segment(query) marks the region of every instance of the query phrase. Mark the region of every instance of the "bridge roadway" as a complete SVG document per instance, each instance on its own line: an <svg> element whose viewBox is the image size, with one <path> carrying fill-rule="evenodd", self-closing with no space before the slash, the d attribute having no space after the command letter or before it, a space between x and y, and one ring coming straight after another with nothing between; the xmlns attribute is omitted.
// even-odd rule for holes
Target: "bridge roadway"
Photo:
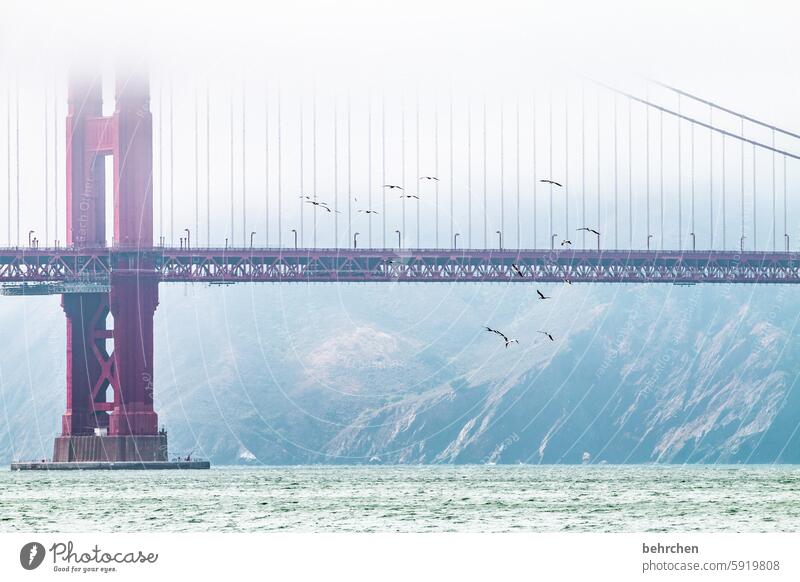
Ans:
<svg viewBox="0 0 800 582"><path fill-rule="evenodd" d="M156 270L161 282L199 282L217 284L248 282L556 282L655 283L691 284L702 283L800 283L800 253L784 252L593 250L374 249L200 248L192 249L163 247L134 250L110 247L97 248L0 248L0 281L6 294L24 294L26 288L33 293L87 292L108 285L111 270Z"/></svg>

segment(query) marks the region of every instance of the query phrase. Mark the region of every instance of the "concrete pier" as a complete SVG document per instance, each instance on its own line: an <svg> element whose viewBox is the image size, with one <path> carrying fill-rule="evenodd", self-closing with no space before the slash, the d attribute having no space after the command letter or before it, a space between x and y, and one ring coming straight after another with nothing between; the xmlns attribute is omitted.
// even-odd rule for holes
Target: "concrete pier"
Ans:
<svg viewBox="0 0 800 582"><path fill-rule="evenodd" d="M169 461L135 462L128 461L118 462L63 462L41 461L12 461L11 466L11 471L36 470L46 471L57 470L182 470L195 470L210 469L210 461L197 460L195 461Z"/></svg>

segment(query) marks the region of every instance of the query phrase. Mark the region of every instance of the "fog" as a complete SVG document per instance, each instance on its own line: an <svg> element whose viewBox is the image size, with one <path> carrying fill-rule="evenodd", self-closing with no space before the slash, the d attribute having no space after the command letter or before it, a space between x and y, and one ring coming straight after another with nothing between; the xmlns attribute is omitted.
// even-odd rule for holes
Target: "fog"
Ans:
<svg viewBox="0 0 800 582"><path fill-rule="evenodd" d="M576 237L575 227L589 225L604 231L603 247L643 247L649 233L658 247L688 246L689 232L697 231L698 246L738 248L742 233L763 248L782 247L784 233L796 237L800 208L792 204L794 162L777 158L726 139L726 161L722 159L723 140L697 128L693 155L690 124L681 123L681 150L677 149L678 122L597 87L586 79L598 79L676 109L676 96L645 82L648 78L661 80L787 129L797 129L798 75L790 59L797 54L796 9L791 2L365 2L12 2L0 6L0 137L0 244L24 243L29 229L44 243L64 238L64 124L67 70L79 64L104 70L110 113L114 64L131 59L150 68L155 131L154 192L157 237L175 245L188 227L199 244L247 244L252 231L257 245L291 244L292 228L300 231L300 245L314 245L314 210L298 196L315 194L341 213L316 212L318 246L350 245L355 231L365 246L395 246L398 229L404 246L447 246L457 231L470 246L496 245L495 230L502 230L507 246L549 246L551 234ZM400 183L420 197L417 229L417 202L381 188L386 183ZM682 100L682 112L708 122L709 111ZM566 191L552 193L537 180L551 176L564 182ZM770 144L771 133L748 126L747 136ZM738 133L736 119L718 114L713 122ZM800 153L799 144L778 137L777 146ZM439 183L419 183L419 175L438 175ZM19 147L17 152L16 89L19 93ZM789 204L785 226L782 210L784 192ZM689 219L693 189L696 225ZM778 201L773 230L773 190ZM378 210L370 219L357 211Z"/></svg>

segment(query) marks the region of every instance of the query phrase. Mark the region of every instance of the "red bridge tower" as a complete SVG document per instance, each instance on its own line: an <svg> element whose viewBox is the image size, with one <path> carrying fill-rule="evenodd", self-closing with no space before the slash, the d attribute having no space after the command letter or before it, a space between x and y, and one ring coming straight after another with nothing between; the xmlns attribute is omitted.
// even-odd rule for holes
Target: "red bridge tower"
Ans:
<svg viewBox="0 0 800 582"><path fill-rule="evenodd" d="M107 291L61 295L67 321L67 407L62 419L62 435L55 440L53 462L150 462L167 460L167 436L158 430L158 419L153 407L153 320L158 301L158 279L153 262L137 252L153 246L152 163L152 118L149 108L149 83L147 75L140 72L116 72L116 112L110 117L102 116L102 87L100 74L90 76L72 73L69 84L69 104L66 133L67 187L67 244L77 248L106 248L105 215L105 180L113 179L114 248L125 251L113 266ZM113 177L105 176L104 157L113 155Z"/></svg>

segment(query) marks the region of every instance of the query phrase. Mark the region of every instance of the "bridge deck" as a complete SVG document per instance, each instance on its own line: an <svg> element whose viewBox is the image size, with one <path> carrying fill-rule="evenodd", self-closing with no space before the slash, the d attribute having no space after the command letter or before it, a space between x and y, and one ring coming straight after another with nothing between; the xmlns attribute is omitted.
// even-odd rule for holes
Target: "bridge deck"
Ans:
<svg viewBox="0 0 800 582"><path fill-rule="evenodd" d="M140 269L142 264L151 265L163 282L198 282L222 284L249 282L562 282L650 283L800 283L800 254L791 252L584 250L370 249L199 248L195 249L153 248L134 250L120 248L60 249L0 248L0 282L8 290L22 284L47 288L46 293L81 292L107 289L112 271Z"/></svg>

